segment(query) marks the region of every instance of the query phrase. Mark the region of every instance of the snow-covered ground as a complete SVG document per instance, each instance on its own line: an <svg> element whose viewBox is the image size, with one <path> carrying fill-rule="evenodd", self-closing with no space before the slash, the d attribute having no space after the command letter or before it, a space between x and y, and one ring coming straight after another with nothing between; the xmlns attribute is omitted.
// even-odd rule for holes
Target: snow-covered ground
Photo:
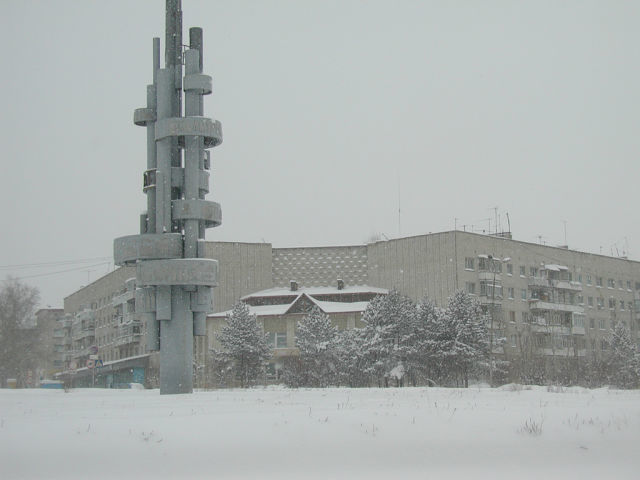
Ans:
<svg viewBox="0 0 640 480"><path fill-rule="evenodd" d="M553 392L544 387L504 387L492 390L487 388L451 389L428 388L380 389L307 389L261 388L246 390L224 390L176 396L160 396L157 390L77 390L70 393L48 390L0 390L0 477L6 480L17 478L299 478L388 478L396 480L408 478L445 478L640 479L640 391L568 389Z"/></svg>

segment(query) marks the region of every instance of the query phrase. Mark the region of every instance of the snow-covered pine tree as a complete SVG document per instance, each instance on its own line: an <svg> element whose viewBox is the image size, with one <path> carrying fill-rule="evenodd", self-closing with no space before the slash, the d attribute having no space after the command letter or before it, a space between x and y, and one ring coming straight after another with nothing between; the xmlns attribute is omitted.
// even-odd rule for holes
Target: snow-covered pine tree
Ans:
<svg viewBox="0 0 640 480"><path fill-rule="evenodd" d="M238 302L233 307L231 312L227 317L227 325L223 327L218 337L223 350L223 354L233 361L236 378L240 380L242 388L254 383L263 372L265 363L271 355L271 349L267 342L266 337L258 323L255 315L250 314L248 306L242 302Z"/></svg>
<svg viewBox="0 0 640 480"><path fill-rule="evenodd" d="M629 331L621 320L616 322L612 331L607 340L609 344L608 354L605 359L609 382L617 387L627 389L639 386L640 374L640 357L632 340Z"/></svg>
<svg viewBox="0 0 640 480"><path fill-rule="evenodd" d="M352 329L348 330L339 331L335 341L335 354L337 363L338 379L339 384L351 387L361 387L368 386L369 382L369 376L365 371L364 367L365 363L362 346L364 342L364 335L362 329Z"/></svg>
<svg viewBox="0 0 640 480"><path fill-rule="evenodd" d="M426 297L417 304L415 335L416 348L413 355L410 359L413 368L422 381L431 384L439 384L447 371L445 359L452 343L446 340L454 337L453 333L448 335L445 320L444 311L431 300Z"/></svg>
<svg viewBox="0 0 640 480"><path fill-rule="evenodd" d="M315 305L310 312L297 324L296 337L296 345L299 351L305 379L302 383L314 387L325 387L335 382L336 378L336 360L335 343L338 332L337 328L333 326L329 317Z"/></svg>
<svg viewBox="0 0 640 480"><path fill-rule="evenodd" d="M469 376L473 369L486 364L489 350L489 333L485 315L478 300L463 291L457 291L449 300L445 317L455 329L455 340L452 344L451 358L455 369L464 386L468 387Z"/></svg>
<svg viewBox="0 0 640 480"><path fill-rule="evenodd" d="M415 334L416 310L412 300L392 289L388 295L375 297L369 304L363 315L363 321L365 325L363 332L364 340L362 347L362 352L365 363L365 371L374 377L380 385L388 386L389 378L394 379L397 385L402 385L408 369L407 360L414 352L416 346Z"/></svg>

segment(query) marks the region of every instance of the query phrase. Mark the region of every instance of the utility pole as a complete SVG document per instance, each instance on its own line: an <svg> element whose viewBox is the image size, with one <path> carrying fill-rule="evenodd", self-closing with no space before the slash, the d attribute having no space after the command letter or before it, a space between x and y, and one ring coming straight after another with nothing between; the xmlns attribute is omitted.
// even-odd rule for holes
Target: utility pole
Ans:
<svg viewBox="0 0 640 480"><path fill-rule="evenodd" d="M221 209L219 204L203 199L209 190L210 149L222 143L221 123L203 116L203 96L212 93L212 78L202 73L203 57L202 28L190 28L189 44L183 53L181 0L166 0L165 68L160 68L160 38L153 38L153 83L147 87L147 106L134 111L134 123L147 129L147 169L144 173L143 190L147 196L147 210L140 217L140 234L117 238L114 242L115 265L136 265L135 313L147 326L147 351L160 351L160 394L189 393L193 391L193 336L203 336L206 332L206 315L213 310L212 289L217 285L218 262L205 257L205 229L221 225ZM185 116L182 116L182 90L185 94L184 106ZM183 61L186 73L183 78Z"/></svg>

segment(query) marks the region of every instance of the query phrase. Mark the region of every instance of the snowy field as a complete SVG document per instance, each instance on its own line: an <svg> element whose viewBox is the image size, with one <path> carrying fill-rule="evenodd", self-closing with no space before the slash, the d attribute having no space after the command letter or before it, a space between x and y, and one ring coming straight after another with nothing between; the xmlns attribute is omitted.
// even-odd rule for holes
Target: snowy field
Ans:
<svg viewBox="0 0 640 480"><path fill-rule="evenodd" d="M0 475L1 479L36 478L94 479L107 478L290 478L302 479L361 478L433 478L640 479L640 391L568 389L552 392L545 387L517 388L507 386L493 390L485 388L453 389L422 388L386 389L303 389L265 388L203 392L179 396L160 396L157 390L76 390L72 392L37 390L0 390Z"/></svg>

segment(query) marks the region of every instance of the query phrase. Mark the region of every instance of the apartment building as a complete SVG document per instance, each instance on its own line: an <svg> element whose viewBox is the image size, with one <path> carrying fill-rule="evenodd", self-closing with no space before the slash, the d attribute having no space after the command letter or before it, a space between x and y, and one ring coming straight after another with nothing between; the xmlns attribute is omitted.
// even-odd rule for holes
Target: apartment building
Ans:
<svg viewBox="0 0 640 480"><path fill-rule="evenodd" d="M620 258L513 240L510 234L484 235L460 231L449 231L350 246L275 248L265 243L206 242L206 255L219 261L219 286L214 289L214 308L217 313L228 311L240 298L250 302L262 297L262 292L273 288L288 289L294 280L301 291L311 288L333 287L340 278L347 287L361 287L386 290L395 289L417 301L427 296L442 306L455 291L462 289L477 297L491 315L495 337L508 340L495 352L509 358L522 357L525 351L551 358L584 359L605 354L607 346L606 339L616 321L623 321L630 330L634 341L640 346L640 262ZM76 379L91 374L85 366L93 357L104 364L99 371L132 371L134 367L147 372L157 368L157 360L146 352L145 335L147 326L137 320L133 311L135 283L135 269L128 267L116 270L71 295L65 299L65 312L71 316L77 332L73 340L73 355L77 368ZM213 343L214 330L208 330L209 337L196 338L196 363L204 362L204 353ZM222 316L213 314L208 322L219 322ZM294 344L293 335L287 335L287 345Z"/></svg>

